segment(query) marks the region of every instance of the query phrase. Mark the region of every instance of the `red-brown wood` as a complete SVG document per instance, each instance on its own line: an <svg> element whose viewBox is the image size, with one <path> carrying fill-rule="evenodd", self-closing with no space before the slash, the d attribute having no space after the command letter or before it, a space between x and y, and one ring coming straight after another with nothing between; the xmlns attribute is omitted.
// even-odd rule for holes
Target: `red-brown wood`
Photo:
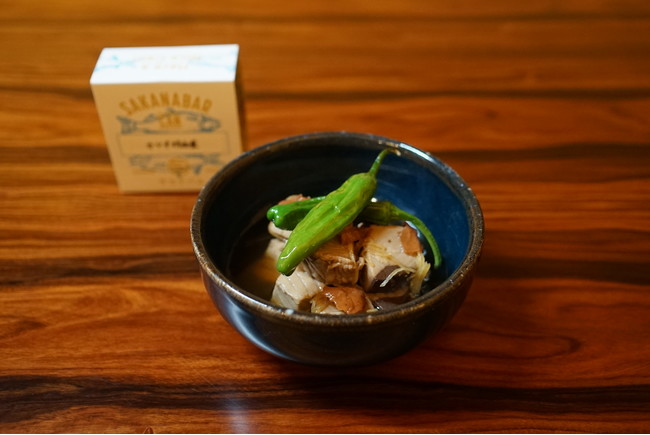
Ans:
<svg viewBox="0 0 650 435"><path fill-rule="evenodd" d="M650 424L650 3L643 1L443 1L439 0L275 2L245 0L175 2L146 0L140 2L63 0L52 4L6 0L0 13L0 432L649 432ZM403 357L371 367L333 370L298 365L269 356L241 338L216 312L203 288L189 241L189 216L196 194L125 195L118 192L89 86L90 75L102 47L240 43L249 149L285 136L323 130L361 131L392 137L432 152L454 167L473 188L485 213L486 242L476 281L462 309L446 329Z"/></svg>

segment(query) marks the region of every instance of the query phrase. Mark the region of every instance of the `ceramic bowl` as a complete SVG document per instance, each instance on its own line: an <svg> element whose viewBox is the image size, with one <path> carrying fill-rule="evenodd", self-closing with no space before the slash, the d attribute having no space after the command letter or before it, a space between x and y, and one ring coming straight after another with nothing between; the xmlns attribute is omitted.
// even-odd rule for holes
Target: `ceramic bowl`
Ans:
<svg viewBox="0 0 650 435"><path fill-rule="evenodd" d="M191 218L191 238L206 289L222 316L241 334L260 348L282 358L308 364L331 366L365 365L389 359L404 353L447 324L460 307L469 289L480 255L483 239L483 216L478 202L472 191L454 170L435 157L412 146L385 137L345 132L325 132L286 138L254 149L239 156L211 178L199 193ZM326 194L337 187L352 174L367 171L379 151L390 145L399 148L401 156L389 155L385 159L378 174L377 199L390 201L422 219L437 239L444 262L433 275L427 291L416 299L392 309L366 314L336 316L295 311L275 306L262 296L258 288L245 288L237 284L234 254L244 238L256 226L265 225L265 211L273 204L291 194L298 193L314 196Z"/></svg>

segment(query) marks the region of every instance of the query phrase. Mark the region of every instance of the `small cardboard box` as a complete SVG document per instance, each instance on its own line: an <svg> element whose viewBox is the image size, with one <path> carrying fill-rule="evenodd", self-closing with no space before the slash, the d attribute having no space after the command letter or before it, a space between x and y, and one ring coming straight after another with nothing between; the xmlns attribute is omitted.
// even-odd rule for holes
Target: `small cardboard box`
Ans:
<svg viewBox="0 0 650 435"><path fill-rule="evenodd" d="M238 71L238 44L164 47L105 48L100 55L90 81L97 109L119 188L124 192L198 191L214 173L243 151L243 114Z"/></svg>

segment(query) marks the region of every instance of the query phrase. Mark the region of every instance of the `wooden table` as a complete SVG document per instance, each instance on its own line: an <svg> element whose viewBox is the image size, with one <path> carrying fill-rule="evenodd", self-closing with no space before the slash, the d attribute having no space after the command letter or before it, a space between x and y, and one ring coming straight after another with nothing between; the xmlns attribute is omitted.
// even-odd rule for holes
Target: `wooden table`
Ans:
<svg viewBox="0 0 650 435"><path fill-rule="evenodd" d="M65 0L41 3L4 0L0 16L0 432L571 432L649 432L650 420L650 5L647 1L603 2L594 0L544 1L317 1L195 0L190 2ZM205 44L240 43L249 149L285 136L315 131L348 130L391 136L433 153L454 167L474 189L485 211L486 243L477 279L462 309L446 329L403 357L371 367L333 370L299 365L270 356L243 339L217 313L203 288L189 240L189 217L196 193L124 195L118 192L89 85L90 76L102 47Z"/></svg>

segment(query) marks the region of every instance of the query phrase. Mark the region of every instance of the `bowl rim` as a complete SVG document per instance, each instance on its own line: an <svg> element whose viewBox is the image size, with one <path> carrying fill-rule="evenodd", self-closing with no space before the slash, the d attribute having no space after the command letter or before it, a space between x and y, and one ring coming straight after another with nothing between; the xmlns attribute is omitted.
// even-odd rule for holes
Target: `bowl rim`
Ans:
<svg viewBox="0 0 650 435"><path fill-rule="evenodd" d="M193 249L202 271L228 295L254 312L268 319L298 323L307 326L322 326L347 328L361 327L400 320L425 311L447 299L464 283L464 277L470 276L480 257L484 236L484 218L479 202L472 190L458 174L448 165L430 153L400 141L377 135L344 131L327 131L310 133L282 138L249 150L229 162L209 179L200 191L191 212L190 233ZM277 149L291 147L306 140L319 139L340 139L344 137L352 137L366 141L368 145L351 145L362 148L377 149L387 146L393 146L431 166L447 185L460 199L467 213L470 234L469 247L460 264L444 281L423 295L389 310L370 313L343 315L333 315L305 312L276 306L238 286L215 266L208 254L202 237L203 214L207 200L213 192L228 181L230 175L237 172L249 162L262 158Z"/></svg>

